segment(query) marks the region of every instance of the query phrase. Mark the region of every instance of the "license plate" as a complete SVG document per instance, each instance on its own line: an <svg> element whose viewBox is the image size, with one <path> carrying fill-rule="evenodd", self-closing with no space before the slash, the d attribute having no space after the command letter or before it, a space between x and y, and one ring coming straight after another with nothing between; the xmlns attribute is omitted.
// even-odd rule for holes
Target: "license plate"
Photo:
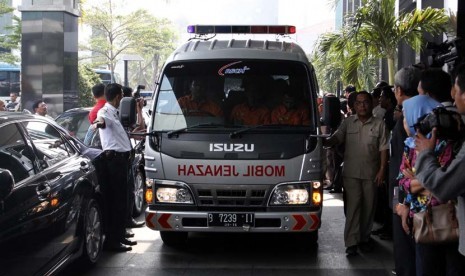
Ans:
<svg viewBox="0 0 465 276"><path fill-rule="evenodd" d="M208 226L229 227L241 227L245 225L254 226L254 213L208 213Z"/></svg>

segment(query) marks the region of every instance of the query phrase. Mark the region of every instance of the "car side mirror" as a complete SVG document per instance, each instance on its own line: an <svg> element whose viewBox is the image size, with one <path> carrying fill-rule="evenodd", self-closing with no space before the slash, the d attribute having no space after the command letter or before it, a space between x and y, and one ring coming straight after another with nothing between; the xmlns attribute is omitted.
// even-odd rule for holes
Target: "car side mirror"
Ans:
<svg viewBox="0 0 465 276"><path fill-rule="evenodd" d="M339 125L341 121L340 105L340 101L339 98L331 96L330 97L326 96L323 99L323 109L322 124L331 128L332 129L336 129Z"/></svg>
<svg viewBox="0 0 465 276"><path fill-rule="evenodd" d="M9 170L0 168L0 183L2 183L0 186L0 200L3 200L7 198L11 193L15 184L15 182L13 176Z"/></svg>
<svg viewBox="0 0 465 276"><path fill-rule="evenodd" d="M136 123L137 119L136 114L136 100L132 97L123 97L120 103L119 110L119 114L120 120L124 128L133 127Z"/></svg>

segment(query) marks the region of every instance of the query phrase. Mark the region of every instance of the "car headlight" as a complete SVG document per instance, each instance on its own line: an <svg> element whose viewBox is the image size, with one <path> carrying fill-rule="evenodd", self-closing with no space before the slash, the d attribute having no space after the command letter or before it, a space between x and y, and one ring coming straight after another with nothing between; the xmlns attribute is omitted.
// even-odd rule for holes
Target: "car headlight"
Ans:
<svg viewBox="0 0 465 276"><path fill-rule="evenodd" d="M270 205L290 205L309 204L309 192L308 185L302 184L283 184L285 185L280 185L275 188L272 194L272 196L270 201Z"/></svg>
<svg viewBox="0 0 465 276"><path fill-rule="evenodd" d="M166 182L160 184L155 181L155 189L154 187L155 195L155 199L157 203L173 203L190 204L194 203L193 199L192 194L188 187L178 182L172 182L176 185L166 185Z"/></svg>

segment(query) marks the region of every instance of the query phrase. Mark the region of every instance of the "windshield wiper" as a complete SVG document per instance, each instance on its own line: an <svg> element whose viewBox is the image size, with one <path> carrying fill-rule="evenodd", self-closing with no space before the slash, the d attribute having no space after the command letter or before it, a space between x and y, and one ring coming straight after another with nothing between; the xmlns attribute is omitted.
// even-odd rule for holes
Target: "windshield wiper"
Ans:
<svg viewBox="0 0 465 276"><path fill-rule="evenodd" d="M262 124L260 125L253 126L249 127L246 127L236 131L230 133L229 137L233 139L239 137L239 134L242 133L247 132L251 130L263 127L271 128L272 129L276 129L288 127L299 127L299 126L287 124Z"/></svg>
<svg viewBox="0 0 465 276"><path fill-rule="evenodd" d="M267 124L260 124L262 125L258 125L250 127L246 127L236 131L230 133L229 136L229 137L233 139L233 138L237 138L240 133L242 133L255 129L265 126L271 126Z"/></svg>
<svg viewBox="0 0 465 276"><path fill-rule="evenodd" d="M222 124L210 123L201 123L203 124L198 124L182 128L175 130L174 130L167 132L168 139L169 138L170 138L174 135L178 134L182 132L186 132L188 130L200 127L213 126L223 126Z"/></svg>

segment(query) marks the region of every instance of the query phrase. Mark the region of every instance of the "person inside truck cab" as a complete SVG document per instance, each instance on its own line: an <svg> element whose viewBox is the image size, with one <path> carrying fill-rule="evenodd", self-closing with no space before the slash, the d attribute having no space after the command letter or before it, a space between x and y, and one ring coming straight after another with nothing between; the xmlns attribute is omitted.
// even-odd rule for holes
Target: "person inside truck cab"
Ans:
<svg viewBox="0 0 465 276"><path fill-rule="evenodd" d="M270 110L263 104L262 97L263 93L262 89L265 87L265 83L257 79L253 81L245 80L243 82L243 86L246 98L246 102L237 105L232 109L230 117L231 122L235 124L244 125L257 125L268 124L270 120Z"/></svg>
<svg viewBox="0 0 465 276"><path fill-rule="evenodd" d="M184 115L191 116L206 116L223 117L223 112L221 107L212 100L207 97L206 88L206 84L204 80L194 79L191 83L189 90L190 90L190 94L183 96L178 99L178 103Z"/></svg>
<svg viewBox="0 0 465 276"><path fill-rule="evenodd" d="M271 124L296 125L310 125L310 116L308 108L302 102L298 100L297 96L290 92L291 91L286 91L282 99L282 103L273 109L271 113Z"/></svg>

